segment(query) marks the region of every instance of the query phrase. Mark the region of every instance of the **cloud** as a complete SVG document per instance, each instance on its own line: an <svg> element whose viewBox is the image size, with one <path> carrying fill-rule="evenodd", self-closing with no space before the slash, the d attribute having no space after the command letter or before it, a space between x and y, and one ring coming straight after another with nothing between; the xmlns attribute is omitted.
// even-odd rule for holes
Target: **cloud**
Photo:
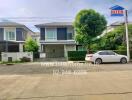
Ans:
<svg viewBox="0 0 132 100"><path fill-rule="evenodd" d="M132 15L131 10L132 12L132 5L131 7L132 1L132 0L0 0L0 17L5 17L3 18L10 17L42 17L43 19L37 21L37 23L51 22L52 21L73 21L77 13L82 9L94 9L104 15L107 19L109 24L115 21L121 21L125 19L123 18L111 17L110 14L110 10L109 8L115 5L120 5L126 8L130 12L129 16L129 20L132 20ZM21 23L28 24L33 26L36 22L31 19L26 20L28 21L21 21L15 20L13 21L17 21Z"/></svg>
<svg viewBox="0 0 132 100"><path fill-rule="evenodd" d="M32 11L27 8L21 8L17 10L13 13L11 14L14 15L18 15L15 17L29 17L34 15Z"/></svg>

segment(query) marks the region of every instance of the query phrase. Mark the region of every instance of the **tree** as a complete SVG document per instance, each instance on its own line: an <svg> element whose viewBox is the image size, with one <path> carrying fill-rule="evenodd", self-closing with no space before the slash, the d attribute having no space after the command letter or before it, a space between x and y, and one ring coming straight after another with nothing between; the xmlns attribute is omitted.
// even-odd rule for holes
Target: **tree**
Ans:
<svg viewBox="0 0 132 100"><path fill-rule="evenodd" d="M112 31L108 33L103 37L101 38L100 42L99 42L96 44L100 45L100 49L107 50L126 50L125 34L125 26L120 26L116 28ZM129 34L129 38L131 41L132 37L132 24L129 24L128 26ZM130 45L131 47L131 44Z"/></svg>
<svg viewBox="0 0 132 100"><path fill-rule="evenodd" d="M25 51L32 52L38 52L39 47L36 41L31 38L28 38L25 43L24 45L25 49Z"/></svg>
<svg viewBox="0 0 132 100"><path fill-rule="evenodd" d="M76 36L75 40L80 44L84 45L87 49L90 49L90 46L92 42L93 42L95 38L101 34L102 34L103 30L106 28L107 22L104 16L99 14L99 13L91 9L89 10L81 10L77 15L75 19L74 26L76 32Z"/></svg>

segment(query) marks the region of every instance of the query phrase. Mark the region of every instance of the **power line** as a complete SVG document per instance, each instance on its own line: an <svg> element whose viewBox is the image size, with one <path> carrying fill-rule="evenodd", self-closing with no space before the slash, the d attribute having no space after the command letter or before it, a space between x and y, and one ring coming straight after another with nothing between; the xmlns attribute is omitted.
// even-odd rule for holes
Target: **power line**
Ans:
<svg viewBox="0 0 132 100"><path fill-rule="evenodd" d="M0 17L0 19L61 19L74 18L73 16L60 16L56 17Z"/></svg>
<svg viewBox="0 0 132 100"><path fill-rule="evenodd" d="M67 16L64 17L60 16L58 17L0 17L0 20L3 21L14 21L23 22L30 23L28 22L34 23L38 22L51 21L65 20L72 20L75 18L70 16L65 17Z"/></svg>

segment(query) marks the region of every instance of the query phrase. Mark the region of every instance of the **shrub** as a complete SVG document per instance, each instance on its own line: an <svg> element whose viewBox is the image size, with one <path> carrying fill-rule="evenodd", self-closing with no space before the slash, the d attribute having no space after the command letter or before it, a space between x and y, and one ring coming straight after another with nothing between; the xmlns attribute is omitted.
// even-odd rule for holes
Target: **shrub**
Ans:
<svg viewBox="0 0 132 100"><path fill-rule="evenodd" d="M28 38L27 39L24 45L24 47L25 51L30 52L38 52L39 46L37 42L30 37Z"/></svg>
<svg viewBox="0 0 132 100"><path fill-rule="evenodd" d="M87 51L68 51L68 60L77 61L81 61L85 60L85 58Z"/></svg>
<svg viewBox="0 0 132 100"><path fill-rule="evenodd" d="M127 51L125 50L112 50L118 54L125 55L127 55Z"/></svg>
<svg viewBox="0 0 132 100"><path fill-rule="evenodd" d="M20 62L30 62L32 60L30 58L24 57L19 59L22 61Z"/></svg>

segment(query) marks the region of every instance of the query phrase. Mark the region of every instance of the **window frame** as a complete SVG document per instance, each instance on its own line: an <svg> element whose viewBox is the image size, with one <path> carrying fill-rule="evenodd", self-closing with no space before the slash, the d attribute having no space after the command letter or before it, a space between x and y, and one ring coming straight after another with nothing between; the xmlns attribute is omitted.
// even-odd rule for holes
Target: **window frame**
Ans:
<svg viewBox="0 0 132 100"><path fill-rule="evenodd" d="M45 29L45 41L56 41L57 39L57 28L52 27L48 27L46 28ZM55 37L53 38L47 38L48 30L49 29L53 29L55 33Z"/></svg>
<svg viewBox="0 0 132 100"><path fill-rule="evenodd" d="M67 40L73 40L73 33L72 32L68 32L67 35ZM71 34L71 38L70 36ZM70 37L70 38L69 39L69 37Z"/></svg>
<svg viewBox="0 0 132 100"><path fill-rule="evenodd" d="M4 40L7 41L16 41L16 28L12 27L7 27L5 28L4 29ZM10 39L9 34L9 32L13 32L14 34L14 39ZM7 33L8 31L8 35Z"/></svg>

